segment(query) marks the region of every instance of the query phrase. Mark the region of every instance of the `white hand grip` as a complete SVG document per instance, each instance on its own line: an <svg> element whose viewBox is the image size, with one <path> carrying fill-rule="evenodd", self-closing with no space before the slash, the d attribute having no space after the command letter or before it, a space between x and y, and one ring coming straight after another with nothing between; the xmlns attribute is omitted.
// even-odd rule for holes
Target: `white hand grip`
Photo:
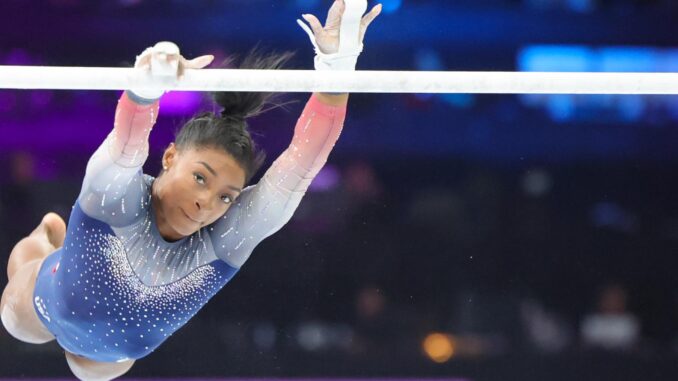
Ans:
<svg viewBox="0 0 678 381"><path fill-rule="evenodd" d="M360 29L362 17L365 13L367 9L367 0L345 0L346 7L342 18L340 30L340 39L339 54L353 54L362 51L360 36Z"/></svg>
<svg viewBox="0 0 678 381"><path fill-rule="evenodd" d="M166 77L176 77L178 70L179 59L178 56L180 53L179 47L175 44L171 42L159 42L153 47L154 53L151 58L151 72L153 76ZM176 55L178 59L170 60L166 59L171 55Z"/></svg>

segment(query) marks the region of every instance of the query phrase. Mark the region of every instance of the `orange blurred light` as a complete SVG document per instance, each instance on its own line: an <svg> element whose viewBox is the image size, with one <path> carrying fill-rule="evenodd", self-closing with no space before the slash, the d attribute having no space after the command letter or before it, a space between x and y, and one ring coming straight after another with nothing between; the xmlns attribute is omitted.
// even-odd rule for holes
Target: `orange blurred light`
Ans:
<svg viewBox="0 0 678 381"><path fill-rule="evenodd" d="M431 333L423 340L422 347L427 356L433 361L437 363L444 363L454 356L455 352L455 341L450 335L439 333Z"/></svg>

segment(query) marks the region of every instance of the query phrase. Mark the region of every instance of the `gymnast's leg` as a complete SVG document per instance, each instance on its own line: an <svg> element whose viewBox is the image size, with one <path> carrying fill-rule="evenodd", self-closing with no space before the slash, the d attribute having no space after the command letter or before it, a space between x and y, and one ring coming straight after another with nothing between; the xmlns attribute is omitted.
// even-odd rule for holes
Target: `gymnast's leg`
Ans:
<svg viewBox="0 0 678 381"><path fill-rule="evenodd" d="M66 359L71 370L76 377L83 381L108 381L121 376L131 369L135 361L133 360L129 360L121 362L113 363L98 362L66 352Z"/></svg>
<svg viewBox="0 0 678 381"><path fill-rule="evenodd" d="M0 317L5 328L12 336L27 343L40 344L53 340L54 336L47 330L38 317L33 305L33 294L38 273L41 265L45 258L55 250L63 245L66 229L64 221L57 215L49 212L43 219L40 225L27 237L21 240L13 249L9 259L7 268L9 281L2 294L2 298L0 302Z"/></svg>

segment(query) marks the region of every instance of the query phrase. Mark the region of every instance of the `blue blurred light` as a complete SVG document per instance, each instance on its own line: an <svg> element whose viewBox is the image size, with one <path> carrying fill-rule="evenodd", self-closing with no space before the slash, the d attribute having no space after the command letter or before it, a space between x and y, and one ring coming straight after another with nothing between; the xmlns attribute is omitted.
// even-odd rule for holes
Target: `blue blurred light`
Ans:
<svg viewBox="0 0 678 381"><path fill-rule="evenodd" d="M593 60L591 56L591 49L581 46L555 46L532 46L522 49L518 54L518 69L521 71L534 71L551 72L555 71L564 72L572 72L593 71L591 64Z"/></svg>
<svg viewBox="0 0 678 381"><path fill-rule="evenodd" d="M630 96L620 97L619 100L619 107L621 116L625 121L630 122L640 120L646 110L646 106L645 97L640 96L636 95L628 95Z"/></svg>
<svg viewBox="0 0 678 381"><path fill-rule="evenodd" d="M418 50L415 54L415 66L417 70L422 71L441 71L446 69L446 66L442 57L439 52L431 48L424 48Z"/></svg>
<svg viewBox="0 0 678 381"><path fill-rule="evenodd" d="M592 209L590 213L590 219L594 226L598 228L605 228L625 232L633 232L637 226L637 218L619 205L619 204L612 202L598 202Z"/></svg>
<svg viewBox="0 0 678 381"><path fill-rule="evenodd" d="M537 45L523 48L517 55L517 66L519 71L564 72L672 72L678 71L678 49L660 49L652 47L621 47L605 46L601 47L562 45ZM604 120L616 122L635 122L641 120L651 112L665 110L673 118L678 112L676 104L670 102L669 97L630 96L614 95L570 96L537 95L521 95L520 97L524 104L531 107L544 107L553 121L562 122L574 120Z"/></svg>
<svg viewBox="0 0 678 381"><path fill-rule="evenodd" d="M660 54L657 49L647 48L627 48L607 47L599 50L592 59L593 63L598 66L596 71L607 72L653 72L657 70L657 65Z"/></svg>
<svg viewBox="0 0 678 381"><path fill-rule="evenodd" d="M560 122L564 122L570 120L575 112L576 108L574 99L574 95L564 94L560 94L558 95L554 95L550 97L547 102L547 107L549 114L554 121Z"/></svg>
<svg viewBox="0 0 678 381"><path fill-rule="evenodd" d="M307 11L311 9L316 9L319 5L319 0L296 0L296 7L299 9L303 9Z"/></svg>
<svg viewBox="0 0 678 381"><path fill-rule="evenodd" d="M664 52L661 56L658 63L657 71L662 72L678 72L678 49L673 49Z"/></svg>
<svg viewBox="0 0 678 381"><path fill-rule="evenodd" d="M403 1L401 0L383 0L381 3L383 7L383 9L382 9L384 13L393 13L400 9L402 5Z"/></svg>
<svg viewBox="0 0 678 381"><path fill-rule="evenodd" d="M593 0L567 0L566 3L569 9L578 12L585 13L589 13L595 10L597 3Z"/></svg>
<svg viewBox="0 0 678 381"><path fill-rule="evenodd" d="M661 49L650 47L596 47L561 45L537 45L523 48L518 52L517 64L519 71L547 71L574 72L581 71L604 72L673 72L678 66L678 49Z"/></svg>
<svg viewBox="0 0 678 381"><path fill-rule="evenodd" d="M445 103L458 108L469 108L474 106L475 102L476 96L472 94L456 94L441 94L441 97Z"/></svg>

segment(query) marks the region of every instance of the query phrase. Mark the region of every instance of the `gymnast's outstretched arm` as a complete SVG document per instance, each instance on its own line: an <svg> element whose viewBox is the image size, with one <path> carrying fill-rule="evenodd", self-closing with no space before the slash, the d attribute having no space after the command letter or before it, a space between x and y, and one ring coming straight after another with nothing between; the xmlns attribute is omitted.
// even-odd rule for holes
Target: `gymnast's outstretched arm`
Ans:
<svg viewBox="0 0 678 381"><path fill-rule="evenodd" d="M257 184L246 188L225 215L214 223L209 231L217 256L232 266L239 267L245 262L256 245L279 229L290 220L313 179L324 165L333 147L341 133L346 113L346 104L335 106L321 102L322 96L312 95L295 127L294 136L290 145L274 162Z"/></svg>
<svg viewBox="0 0 678 381"><path fill-rule="evenodd" d="M148 156L148 138L156 119L159 107L158 100L146 101L130 92L125 92L119 99L115 115L114 128L89 160L78 201L83 211L91 217L114 226L121 226L131 223L140 213L143 192L142 167Z"/></svg>
<svg viewBox="0 0 678 381"><path fill-rule="evenodd" d="M217 256L232 266L239 268L245 263L254 248L264 239L277 231L289 221L312 181L324 165L342 130L346 114L348 94L316 94L312 95L296 125L291 145L274 161L257 185L246 188L226 214L211 226L209 234ZM341 70L354 70L358 55L362 50L362 41L366 29L382 10L379 4L363 17L367 5L365 0L336 0L330 9L325 27L311 14L302 16L310 23L311 27L299 22L308 34L316 50L315 68L322 71Z"/></svg>
<svg viewBox="0 0 678 381"><path fill-rule="evenodd" d="M91 217L114 226L122 226L130 224L140 215L139 210L143 208L144 183L142 176L142 167L148 156L148 139L157 117L159 109L159 99L164 92L129 90L123 93L118 102L113 129L101 145L89 160L78 201L83 211ZM163 60L169 63L176 60L177 66L176 76L180 77L185 69L198 69L208 65L212 60L213 56L204 56L188 61L177 52L168 54L160 43L153 48L146 49L137 59L134 67L141 71L151 69L151 62Z"/></svg>

